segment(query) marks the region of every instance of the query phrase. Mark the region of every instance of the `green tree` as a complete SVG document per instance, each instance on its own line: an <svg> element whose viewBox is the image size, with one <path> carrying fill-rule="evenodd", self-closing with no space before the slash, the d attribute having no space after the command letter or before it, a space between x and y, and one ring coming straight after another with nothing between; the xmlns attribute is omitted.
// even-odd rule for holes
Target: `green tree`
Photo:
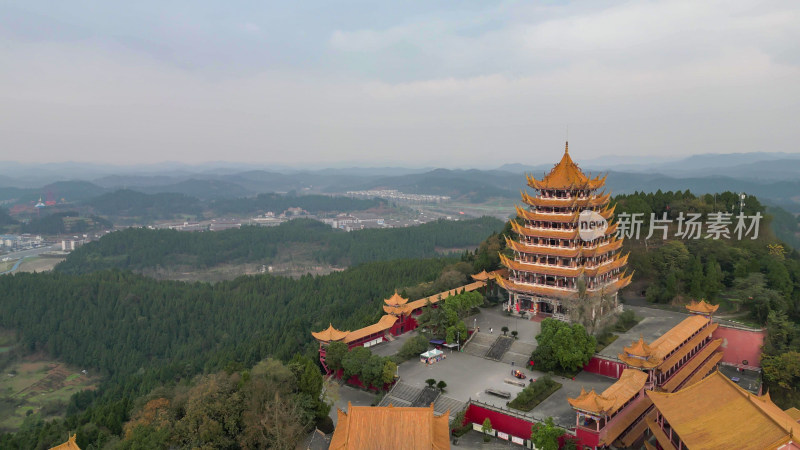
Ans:
<svg viewBox="0 0 800 450"><path fill-rule="evenodd" d="M397 371L397 366L390 358L386 358L384 362L381 383L386 384L393 382L395 378Z"/></svg>
<svg viewBox="0 0 800 450"><path fill-rule="evenodd" d="M440 380L436 385L439 390L443 392L447 386L447 384L444 380Z"/></svg>
<svg viewBox="0 0 800 450"><path fill-rule="evenodd" d="M425 381L428 386L428 387L432 387L436 384L436 380L431 378L430 379L426 379Z"/></svg>
<svg viewBox="0 0 800 450"><path fill-rule="evenodd" d="M538 345L532 356L540 370L551 370L560 369L566 371L575 371L586 365L596 349L596 341L594 337L589 335L581 324L568 324L552 318L547 318L542 322L541 331L536 338Z"/></svg>
<svg viewBox="0 0 800 450"><path fill-rule="evenodd" d="M548 417L544 424L534 423L531 430L531 440L537 449L542 450L558 450L559 448L558 440L565 432L563 429L556 427L552 417Z"/></svg>
<svg viewBox="0 0 800 450"><path fill-rule="evenodd" d="M703 297L705 293L704 285L705 283L705 279L703 271L703 266L699 255L697 255L689 261L690 263L686 270L686 283L688 291L687 292L692 299L699 299Z"/></svg>
<svg viewBox="0 0 800 450"><path fill-rule="evenodd" d="M342 342L332 342L326 347L325 364L333 371L337 371L343 367L342 362L349 350L348 345Z"/></svg>
<svg viewBox="0 0 800 450"><path fill-rule="evenodd" d="M363 368L371 358L371 352L367 348L359 346L349 351L342 361L342 365L344 370L343 375L345 380L350 378L353 376L361 374Z"/></svg>
<svg viewBox="0 0 800 450"><path fill-rule="evenodd" d="M718 298L719 295L724 287L723 282L723 274L720 265L715 258L710 257L705 266L705 297L710 300Z"/></svg>
<svg viewBox="0 0 800 450"><path fill-rule="evenodd" d="M765 379L769 382L776 384L782 388L793 391L796 391L800 385L800 352L794 351L790 351L774 356L766 355L761 362Z"/></svg>
<svg viewBox="0 0 800 450"><path fill-rule="evenodd" d="M487 417L482 424L482 432L487 434L492 432L493 430L491 420Z"/></svg>

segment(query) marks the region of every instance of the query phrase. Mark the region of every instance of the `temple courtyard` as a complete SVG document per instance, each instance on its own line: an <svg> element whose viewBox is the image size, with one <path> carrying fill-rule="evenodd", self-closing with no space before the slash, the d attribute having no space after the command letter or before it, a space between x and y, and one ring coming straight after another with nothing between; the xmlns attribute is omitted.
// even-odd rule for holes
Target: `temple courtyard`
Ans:
<svg viewBox="0 0 800 450"><path fill-rule="evenodd" d="M429 366L414 358L402 363L398 369L400 378L397 386L382 399L380 405L410 406L421 395L427 379L444 380L447 384L446 390L435 400L436 413L443 413L450 409L452 417L472 399L508 410L506 403L515 397L524 387L506 381L518 381L511 375L511 371L524 365L536 345L535 337L540 331L540 322L514 314L508 316L498 307L482 309L480 313L465 320L471 329L475 325L481 328L462 351L443 349L447 358ZM539 420L552 417L557 425L567 428L575 426L575 412L566 400L578 396L582 388L602 392L614 383L615 379L583 371L573 379L555 376L554 380L562 384L561 388L528 413L511 409L514 413ZM685 313L647 307L626 305L624 308L633 310L641 321L627 332L616 333L619 337L597 354L615 357L628 345L642 337L647 341L653 341L687 317ZM335 407L345 409L349 400L355 405L368 405L375 401L377 395L347 386L341 386ZM518 332L518 339L512 342L499 361L485 357L502 334L503 326ZM417 334L415 330L392 341L372 347L370 351L385 356L395 354L407 339ZM485 393L487 389L510 392L511 398L507 399ZM543 372L524 369L524 373L530 378L537 379L545 375ZM334 407L330 415L335 418L336 414Z"/></svg>

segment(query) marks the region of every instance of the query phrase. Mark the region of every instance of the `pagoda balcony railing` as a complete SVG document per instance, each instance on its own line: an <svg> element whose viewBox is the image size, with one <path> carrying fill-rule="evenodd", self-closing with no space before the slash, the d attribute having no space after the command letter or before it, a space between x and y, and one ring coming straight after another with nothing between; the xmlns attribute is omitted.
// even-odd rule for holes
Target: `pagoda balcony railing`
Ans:
<svg viewBox="0 0 800 450"><path fill-rule="evenodd" d="M555 249L572 250L576 250L579 248L574 246L571 247L555 245L532 244L524 243L523 241L523 244L534 247L540 247L550 249Z"/></svg>
<svg viewBox="0 0 800 450"><path fill-rule="evenodd" d="M573 231L577 228L560 228L546 227L542 227L526 225L525 228L526 228L539 231Z"/></svg>
<svg viewBox="0 0 800 450"><path fill-rule="evenodd" d="M518 284L536 287L541 287L548 288L557 289L570 292L574 292L578 289L575 287L563 286L559 286L526 281L521 279L512 277L511 280ZM595 292L600 291L607 286L616 282L620 278L616 277L615 278L601 282L599 282L600 286L591 287L587 287L587 291L591 292Z"/></svg>
<svg viewBox="0 0 800 450"><path fill-rule="evenodd" d="M530 265L539 266L543 268L553 268L568 269L572 269L578 267L577 265L567 266L555 264L547 264L535 262L533 262L521 261L523 262Z"/></svg>
<svg viewBox="0 0 800 450"><path fill-rule="evenodd" d="M556 289L571 292L575 291L575 287L566 287L537 283L524 281L522 280L514 280L515 283L532 286L538 287L542 287Z"/></svg>
<svg viewBox="0 0 800 450"><path fill-rule="evenodd" d="M590 198L590 196L579 196L575 197L571 196L564 197L550 196L539 195L538 197L544 199L568 200L575 200L573 199L581 200L585 200Z"/></svg>

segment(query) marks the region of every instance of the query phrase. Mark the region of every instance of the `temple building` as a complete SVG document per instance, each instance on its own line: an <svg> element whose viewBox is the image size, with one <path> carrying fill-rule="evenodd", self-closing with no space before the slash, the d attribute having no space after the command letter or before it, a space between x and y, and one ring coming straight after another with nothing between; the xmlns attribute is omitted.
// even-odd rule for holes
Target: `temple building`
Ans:
<svg viewBox="0 0 800 450"><path fill-rule="evenodd" d="M396 292L388 298L384 299L383 309L385 313L376 323L354 331L344 331L336 329L330 323L328 328L318 332L312 332L312 336L319 342L320 361L325 369L328 370L325 360L327 346L332 342L343 342L351 349L358 346L370 347L392 339L397 336L417 328L417 318L422 312L422 308L429 304L433 305L450 296L465 292L483 291L485 295L488 290L495 289L493 279L505 273L505 271L497 271L488 273L484 272L472 276L473 282L458 288L443 292L421 299L410 301Z"/></svg>
<svg viewBox="0 0 800 450"><path fill-rule="evenodd" d="M645 393L654 405L654 418L647 417L646 422L655 442L645 442L647 448L656 448L656 443L662 450L697 449L800 449L800 426L790 410L784 411L772 402L768 393L764 395L755 395L743 389L718 371L700 381L673 393L650 391Z"/></svg>
<svg viewBox="0 0 800 450"><path fill-rule="evenodd" d="M437 450L450 449L449 432L449 411L439 416L435 416L433 404L426 408L418 407L382 407L352 406L349 401L347 411L337 410L337 424L329 448L333 450L354 449L428 449Z"/></svg>
<svg viewBox="0 0 800 450"><path fill-rule="evenodd" d="M509 292L509 309L530 311L535 315L549 315L565 321L576 321L579 309L593 319L613 312L617 306L617 292L630 283L632 274L627 275L624 270L628 257L620 254L622 239L615 238L616 224L610 224L614 215L614 208L609 207L610 193L598 192L605 184L605 177L588 178L570 158L567 145L561 161L540 180L527 176L528 186L535 190L535 195L522 192L522 200L528 208L517 207L518 221L510 222L518 240L507 239L507 247L513 250L513 259L501 255L501 263L510 270L507 277L498 278L498 283ZM591 303L591 308L576 308L578 302Z"/></svg>
<svg viewBox="0 0 800 450"><path fill-rule="evenodd" d="M688 317L649 344L642 338L628 346L618 356L619 364L624 367L618 380L601 394L584 390L577 398L567 400L576 412L576 435L584 446L589 448L630 447L645 440L650 421L654 421L657 415L650 393L673 393L699 383L710 374L715 372L723 356L720 347L723 339L713 339L712 335L719 325L713 322L711 315L714 306L703 301L691 303L691 309L701 312Z"/></svg>

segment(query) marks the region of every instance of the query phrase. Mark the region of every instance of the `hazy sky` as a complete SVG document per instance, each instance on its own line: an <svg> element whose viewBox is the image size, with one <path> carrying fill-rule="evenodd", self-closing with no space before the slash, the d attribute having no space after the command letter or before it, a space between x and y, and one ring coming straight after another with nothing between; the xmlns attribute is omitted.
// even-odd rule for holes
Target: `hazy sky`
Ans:
<svg viewBox="0 0 800 450"><path fill-rule="evenodd" d="M185 1L102 2L25 0L0 2L0 160L147 163L169 160L193 163L219 160L298 165L373 165L492 167L508 162L539 164L558 160L568 125L571 152L577 160L604 155L666 155L760 151L800 152L800 2L717 0L623 2L357 1Z"/></svg>

